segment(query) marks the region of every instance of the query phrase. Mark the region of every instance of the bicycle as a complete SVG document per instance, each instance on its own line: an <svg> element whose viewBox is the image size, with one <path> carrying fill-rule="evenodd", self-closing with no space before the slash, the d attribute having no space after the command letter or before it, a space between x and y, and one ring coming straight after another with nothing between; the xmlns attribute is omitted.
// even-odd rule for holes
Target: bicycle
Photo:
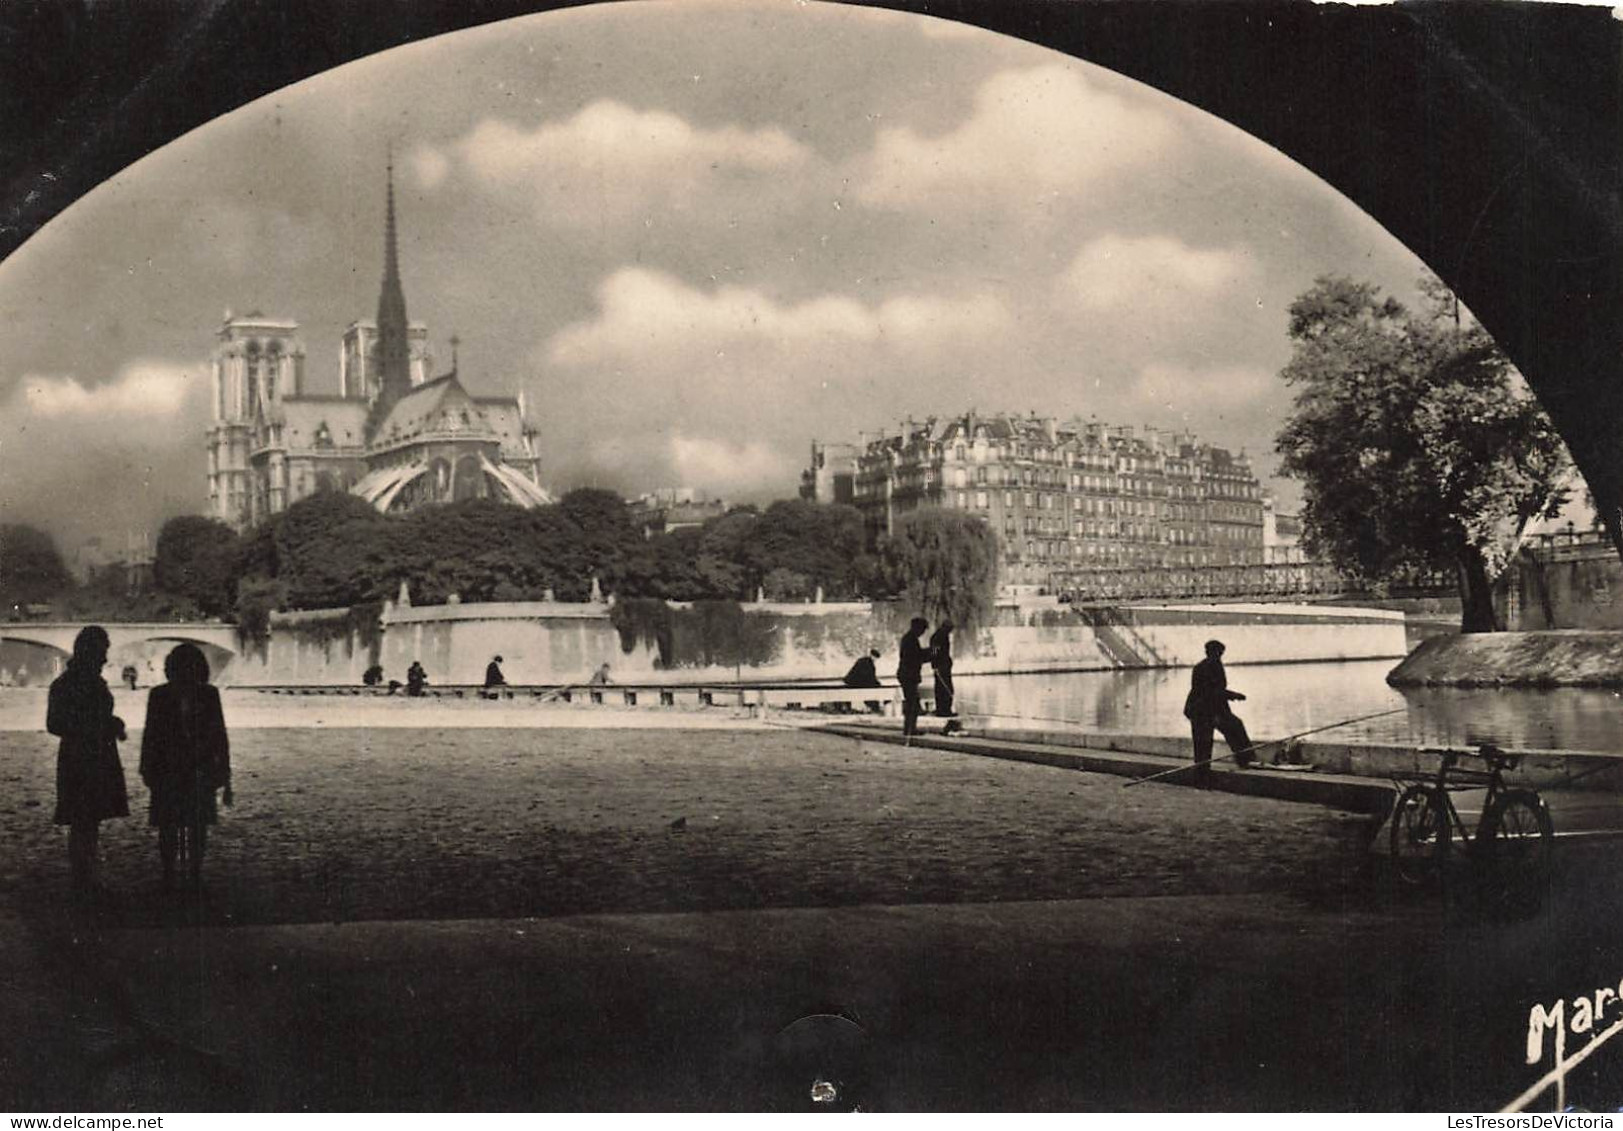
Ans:
<svg viewBox="0 0 1623 1131"><path fill-rule="evenodd" d="M1421 753L1438 755L1440 763L1436 774L1394 774L1394 785L1405 782L1392 811L1390 830L1391 856L1395 873L1405 881L1414 884L1444 873L1454 837L1458 835L1484 884L1484 893L1502 909L1514 908L1529 896L1538 896L1548 881L1554 830L1548 808L1535 789L1505 786L1503 773L1516 768L1522 758L1487 743L1474 752L1445 749L1423 749ZM1452 792L1485 786L1487 791L1473 836L1452 801ZM1461 756L1481 757L1489 768L1485 771L1457 767Z"/></svg>

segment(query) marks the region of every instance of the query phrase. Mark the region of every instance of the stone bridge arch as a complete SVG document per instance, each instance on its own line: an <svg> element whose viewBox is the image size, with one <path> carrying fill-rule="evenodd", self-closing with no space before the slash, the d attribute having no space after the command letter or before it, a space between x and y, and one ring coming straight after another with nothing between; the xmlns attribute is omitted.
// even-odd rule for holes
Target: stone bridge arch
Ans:
<svg viewBox="0 0 1623 1131"><path fill-rule="evenodd" d="M103 674L110 682L118 680L124 665L136 666L138 683L144 687L163 681L162 668L164 656L178 644L189 641L202 649L216 683L229 671L238 654L233 626L206 624L132 624L104 623L110 642L107 667ZM31 685L47 683L63 670L82 623L27 622L0 624L0 680Z"/></svg>
<svg viewBox="0 0 1623 1131"><path fill-rule="evenodd" d="M51 640L34 638L9 632L5 626L0 626L0 686L45 686L63 670L71 652Z"/></svg>
<svg viewBox="0 0 1623 1131"><path fill-rule="evenodd" d="M1623 485L1623 194L1623 85L1623 28L1608 6L1532 4L1313 5L1294 0L1250 0L1243 4L1114 0L846 0L853 4L929 14L1039 43L1134 78L1225 119L1310 169L1362 208L1426 262L1474 311L1531 383L1572 450L1618 548ZM145 29L152 46L136 66L126 66L122 5L88 8L72 34L43 20L0 43L0 66L11 63L111 76L95 101L40 83L23 93L17 120L41 123L9 162L0 255L7 254L62 208L149 152L216 116L293 82L404 42L533 13L576 6L581 0L490 0L477 6L335 7L322 0L219 0L201 32L181 6ZM288 27L301 28L295 50L263 53L260 43L288 41Z"/></svg>

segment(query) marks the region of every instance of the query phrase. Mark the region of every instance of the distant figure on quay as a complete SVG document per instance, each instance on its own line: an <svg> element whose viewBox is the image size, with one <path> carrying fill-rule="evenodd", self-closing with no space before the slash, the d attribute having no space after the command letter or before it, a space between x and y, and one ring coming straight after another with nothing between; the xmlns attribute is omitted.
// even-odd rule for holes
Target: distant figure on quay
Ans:
<svg viewBox="0 0 1623 1131"><path fill-rule="evenodd" d="M122 669L121 674L121 678L128 686L132 691L137 689L138 671L134 664L126 664Z"/></svg>
<svg viewBox="0 0 1623 1131"><path fill-rule="evenodd" d="M494 699L499 697L499 689L507 684L501 669L503 658L498 653L487 666L481 695L486 698Z"/></svg>
<svg viewBox="0 0 1623 1131"><path fill-rule="evenodd" d="M209 683L210 669L200 648L186 642L171 650L163 665L167 682L150 690L141 747L140 776L150 791L149 824L157 828L164 889L173 889L177 855L184 853L193 887L200 885L208 826L217 822L216 791L224 789L220 801L229 808L233 803L229 743L218 689Z"/></svg>
<svg viewBox="0 0 1623 1131"><path fill-rule="evenodd" d="M1242 721L1234 715L1229 705L1230 701L1244 701L1244 694L1228 690L1222 657L1226 649L1222 642L1214 639L1205 643L1205 658L1192 668L1191 689L1186 699L1184 714L1192 726L1194 761L1199 772L1210 770L1215 728L1222 733L1238 766L1245 768L1255 760L1250 739Z"/></svg>
<svg viewBox="0 0 1623 1131"><path fill-rule="evenodd" d="M605 662L593 673L588 682L588 686L598 687L605 686L611 683L609 663Z"/></svg>
<svg viewBox="0 0 1623 1131"><path fill-rule="evenodd" d="M921 617L916 617L911 620L908 632L902 636L899 645L899 660L896 676L903 693L904 737L918 734L917 720L921 710L919 691L923 667L930 657L928 651L921 643L921 639L928 626L928 621Z"/></svg>
<svg viewBox="0 0 1623 1131"><path fill-rule="evenodd" d="M419 661L414 660L407 670L406 694L415 697L421 697L428 682L426 671Z"/></svg>
<svg viewBox="0 0 1623 1131"><path fill-rule="evenodd" d="M850 688L876 688L881 686L875 663L882 653L877 649L870 649L867 655L857 658L843 678L843 685Z"/></svg>
<svg viewBox="0 0 1623 1131"><path fill-rule="evenodd" d="M69 827L69 854L73 891L80 896L95 892L100 821L129 815L127 789L117 744L127 737L124 721L115 714L112 694L101 674L110 646L110 637L103 627L92 624L79 630L65 671L51 684L48 696L46 730L61 739L57 761L57 801L52 821Z"/></svg>

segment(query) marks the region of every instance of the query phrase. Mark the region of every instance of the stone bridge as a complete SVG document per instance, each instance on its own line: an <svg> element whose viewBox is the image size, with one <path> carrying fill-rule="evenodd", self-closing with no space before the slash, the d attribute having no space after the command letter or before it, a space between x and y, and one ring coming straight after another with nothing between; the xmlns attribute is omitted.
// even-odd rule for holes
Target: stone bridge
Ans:
<svg viewBox="0 0 1623 1131"><path fill-rule="evenodd" d="M239 648L234 625L206 623L104 623L111 642L107 669L102 673L112 682L126 665L135 666L141 686L162 682L162 658L179 643L189 642L200 646L217 678L237 656ZM14 684L36 686L47 683L61 671L72 651L73 640L85 624L56 622L0 622L0 685Z"/></svg>

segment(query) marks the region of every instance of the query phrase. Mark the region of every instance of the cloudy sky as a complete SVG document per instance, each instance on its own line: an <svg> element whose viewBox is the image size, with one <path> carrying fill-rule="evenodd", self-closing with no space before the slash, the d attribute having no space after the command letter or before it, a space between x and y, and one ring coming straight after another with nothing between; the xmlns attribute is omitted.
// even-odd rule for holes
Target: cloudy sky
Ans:
<svg viewBox="0 0 1623 1131"><path fill-rule="evenodd" d="M1272 438L1287 411L1285 307L1318 273L1350 272L1406 296L1422 265L1362 213L1291 162L1223 122L1113 74L1021 42L919 16L807 3L617 4L553 13L437 38L358 62L263 99L156 152L74 205L0 265L0 509L5 519L49 526L67 551L91 533L116 538L204 508L209 349L226 309L297 319L307 348L307 391L335 393L342 328L375 312L381 269L386 149L393 143L408 315L427 324L442 370L458 335L463 382L475 393L526 392L541 435L544 481L555 490L591 483L633 493L678 484L753 502L792 495L811 439L850 439L912 417L969 410L1094 415L1109 422L1189 427L1212 442L1247 450L1272 473Z"/></svg>

